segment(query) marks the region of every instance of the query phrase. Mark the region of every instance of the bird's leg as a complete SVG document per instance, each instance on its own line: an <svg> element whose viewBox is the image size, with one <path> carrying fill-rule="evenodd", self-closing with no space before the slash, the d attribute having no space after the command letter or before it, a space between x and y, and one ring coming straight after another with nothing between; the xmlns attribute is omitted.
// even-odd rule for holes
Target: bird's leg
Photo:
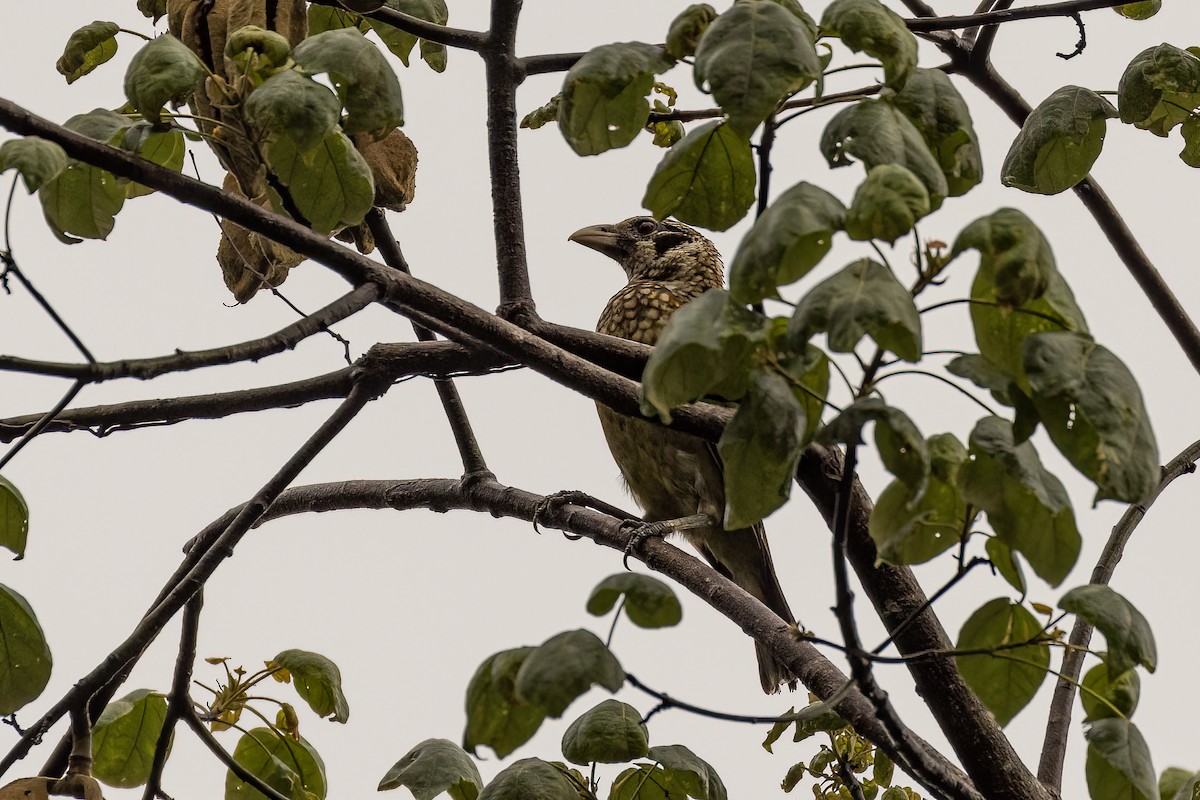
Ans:
<svg viewBox="0 0 1200 800"><path fill-rule="evenodd" d="M630 528L630 538L624 550L623 565L628 571L628 559L646 539L654 537L662 538L673 533L703 528L714 528L718 525L709 514L696 514L684 517L653 522L637 522L630 520L624 524Z"/></svg>
<svg viewBox="0 0 1200 800"><path fill-rule="evenodd" d="M532 520L535 531L539 531L539 522L546 514L559 507L566 505L574 505L592 509L601 513L609 515L630 523L641 524L641 520L635 515L578 490L562 490L546 496L536 505ZM581 538L568 534L564 534L571 538Z"/></svg>

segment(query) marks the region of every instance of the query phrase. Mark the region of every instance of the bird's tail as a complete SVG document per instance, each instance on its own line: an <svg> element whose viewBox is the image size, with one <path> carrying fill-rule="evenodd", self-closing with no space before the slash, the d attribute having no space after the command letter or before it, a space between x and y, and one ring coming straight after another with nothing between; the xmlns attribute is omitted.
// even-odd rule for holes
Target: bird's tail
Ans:
<svg viewBox="0 0 1200 800"><path fill-rule="evenodd" d="M786 666L781 663L760 643L756 641L755 645L758 662L760 680L763 690L768 694L776 694L785 683L792 692L797 688L797 677Z"/></svg>

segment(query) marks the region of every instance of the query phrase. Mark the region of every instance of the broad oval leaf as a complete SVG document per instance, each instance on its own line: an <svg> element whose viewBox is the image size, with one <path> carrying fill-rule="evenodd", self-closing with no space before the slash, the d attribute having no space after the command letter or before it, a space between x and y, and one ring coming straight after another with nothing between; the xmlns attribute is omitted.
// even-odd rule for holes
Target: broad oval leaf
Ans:
<svg viewBox="0 0 1200 800"><path fill-rule="evenodd" d="M596 616L601 616L612 610L619 598L623 598L623 610L634 624L644 628L672 627L682 620L682 608L673 590L665 583L648 575L630 572L624 572L608 576L593 589L586 606L588 612Z"/></svg>
<svg viewBox="0 0 1200 800"><path fill-rule="evenodd" d="M614 699L607 699L583 714L569 726L562 739L562 751L565 758L572 763L585 766L591 763L620 763L644 756L648 753L648 731L642 720L642 715L636 708Z"/></svg>
<svg viewBox="0 0 1200 800"><path fill-rule="evenodd" d="M701 800L727 800L728 796L726 788L714 768L684 745L664 745L650 748L648 756L664 768L667 781L682 788L687 796Z"/></svg>
<svg viewBox="0 0 1200 800"><path fill-rule="evenodd" d="M571 702L597 683L612 692L618 691L625 681L625 674L618 661L604 643L590 631L579 629L561 633L548 639L525 658L516 674L514 685L516 696L545 710L546 715L556 718L561 716Z"/></svg>
<svg viewBox="0 0 1200 800"><path fill-rule="evenodd" d="M697 85L703 89L706 85L716 101L729 116L729 126L743 136L748 136L789 95L807 86L821 74L821 65L810 32L796 16L771 0L740 0L708 26L696 49L694 74Z"/></svg>
<svg viewBox="0 0 1200 800"><path fill-rule="evenodd" d="M122 134L134 125L134 120L120 113L104 108L96 108L88 112L74 115L65 122L63 127L104 143L116 145L118 141L118 134Z"/></svg>
<svg viewBox="0 0 1200 800"><path fill-rule="evenodd" d="M902 286L889 268L870 259L865 258L854 262L813 288L799 301L788 328L788 337L793 348L797 349L817 332L827 331L830 350L852 353L864 336L869 336L882 348L890 351L906 361L915 362L921 359L922 337L920 318L910 292Z"/></svg>
<svg viewBox="0 0 1200 800"><path fill-rule="evenodd" d="M869 421L874 423L874 439L884 466L907 486L911 497L917 498L924 492L931 467L928 445L910 418L900 409L889 406L876 396L858 400L846 407L818 433L818 440L824 443L839 443L855 446L863 444L862 429Z"/></svg>
<svg viewBox="0 0 1200 800"><path fill-rule="evenodd" d="M96 778L108 785L121 788L129 788L144 785L150 777L155 752L167 713L167 698L159 692L144 689L135 691L116 701L109 703L95 723L93 730L93 771Z"/></svg>
<svg viewBox="0 0 1200 800"><path fill-rule="evenodd" d="M30 136L6 141L0 147L0 173L15 168L19 173L29 193L33 193L67 166L69 159L59 145L36 136Z"/></svg>
<svg viewBox="0 0 1200 800"><path fill-rule="evenodd" d="M557 114L560 131L573 150L580 155L593 155L629 145L645 127L651 110L647 97L652 88L656 74L670 69L675 62L661 47L637 42L598 46L587 53L566 72Z"/></svg>
<svg viewBox="0 0 1200 800"><path fill-rule="evenodd" d="M803 441L810 441L821 423L825 409L830 383L830 359L825 352L810 343L806 343L805 347L798 353L776 353L778 364L785 377L790 381L793 393L804 410L806 422ZM777 322L784 321L780 317Z"/></svg>
<svg viewBox="0 0 1200 800"><path fill-rule="evenodd" d="M836 0L827 7L821 20L821 29L824 34L840 37L848 48L856 52L863 52L880 60L884 67L886 86L900 90L917 64L917 42L901 17L877 0Z"/></svg>
<svg viewBox="0 0 1200 800"><path fill-rule="evenodd" d="M650 179L642 204L658 218L674 216L683 222L718 231L725 230L743 218L755 199L756 174L749 142L723 121L712 121L696 128L667 152Z"/></svg>
<svg viewBox="0 0 1200 800"><path fill-rule="evenodd" d="M1063 332L1047 332L1028 337L1024 344L1024 367L1038 415L1058 449L1097 486L1095 501L1114 499L1130 503L1142 502L1157 487L1161 473L1155 439L1137 382L1119 358L1087 336Z"/></svg>
<svg viewBox="0 0 1200 800"><path fill-rule="evenodd" d="M1080 700L1086 715L1085 722L1118 716L1128 718L1132 715L1138 704L1140 697L1140 677L1136 669L1129 670L1113 679L1109 677L1107 666L1102 663L1094 666L1084 676L1079 693Z"/></svg>
<svg viewBox="0 0 1200 800"><path fill-rule="evenodd" d="M24 557L29 529L29 508L23 496L16 486L0 475L0 546L11 550L19 559ZM3 157L3 151L0 147L0 161Z"/></svg>
<svg viewBox="0 0 1200 800"><path fill-rule="evenodd" d="M798 462L806 442L807 421L805 408L800 404L787 381L774 372L754 370L748 392L724 430L717 446L723 466L725 499L723 528L732 531L752 526L784 504L788 498Z"/></svg>
<svg viewBox="0 0 1200 800"><path fill-rule="evenodd" d="M1057 194L1071 188L1085 178L1101 152L1107 128L1107 119L1118 116L1117 110L1105 99L1091 90L1076 86L1065 86L1051 94L1030 113L1009 150L1002 167L1002 184L1029 192L1048 195Z"/></svg>
<svg viewBox="0 0 1200 800"><path fill-rule="evenodd" d="M535 758L518 760L500 772L484 789L477 800L580 800L582 795L577 784L565 767Z"/></svg>
<svg viewBox="0 0 1200 800"><path fill-rule="evenodd" d="M1136 726L1126 719L1110 718L1095 721L1085 729L1085 737L1088 742L1086 772L1089 794L1092 800L1158 800L1157 785L1149 748Z"/></svg>
<svg viewBox="0 0 1200 800"><path fill-rule="evenodd" d="M920 179L928 192L931 211L938 209L949 192L947 178L920 131L899 109L885 100L868 99L857 102L835 115L825 128L820 143L821 151L831 167L842 167L853 163L852 157L860 159L868 170L884 164L895 164L906 168Z"/></svg>
<svg viewBox="0 0 1200 800"><path fill-rule="evenodd" d="M1136 665L1141 665L1151 672L1156 670L1157 654L1154 636L1146 619L1126 598L1107 585L1089 584L1071 589L1058 603L1061 608L1088 622L1105 635L1108 649L1105 660L1110 678L1118 677Z"/></svg>
<svg viewBox="0 0 1200 800"><path fill-rule="evenodd" d="M52 667L52 658L43 632L32 609L22 595L0 584L0 715L12 714L39 696L49 681Z"/></svg>
<svg viewBox="0 0 1200 800"><path fill-rule="evenodd" d="M378 792L403 787L407 788L416 800L430 800L443 793L448 793L453 800L476 800L483 786L483 780L475 763L463 749L447 739L431 738L416 745L389 769L378 785Z"/></svg>
<svg viewBox="0 0 1200 800"><path fill-rule="evenodd" d="M1171 129L1189 119L1193 110L1200 104L1200 58L1195 53L1165 43L1140 52L1128 65L1119 82L1117 95L1121 122L1134 124L1159 136L1167 136Z"/></svg>
<svg viewBox="0 0 1200 800"><path fill-rule="evenodd" d="M443 46L419 38L415 35L373 18L364 18L363 23L375 32L391 52L399 58L406 67L410 65L410 54L413 47L419 40L421 56L428 66L439 72L444 71L446 64L446 52ZM446 25L449 15L445 0L387 0L385 5L390 8L439 25ZM310 19L312 10L316 6L310 5Z"/></svg>
<svg viewBox="0 0 1200 800"><path fill-rule="evenodd" d="M983 175L982 155L967 105L946 73L938 69L918 69L912 72L901 91L891 97L890 102L906 116L920 132L946 178L948 187L948 197L961 196L981 182Z"/></svg>
<svg viewBox="0 0 1200 800"><path fill-rule="evenodd" d="M268 668L279 667L283 670L275 673L276 680L293 683L297 692L320 718L329 716L331 721L344 723L348 721L348 702L342 690L342 680L340 670L333 661L322 655L313 652L295 649L290 649L281 652L267 663Z"/></svg>
<svg viewBox="0 0 1200 800"><path fill-rule="evenodd" d="M269 142L282 136L290 138L302 156L307 156L334 130L342 107L337 98L329 89L295 70L284 70L273 75L250 93L243 106L246 118L263 131Z"/></svg>
<svg viewBox="0 0 1200 800"><path fill-rule="evenodd" d="M786 191L771 203L742 240L730 268L730 293L738 302L748 304L758 302L765 298L778 296L777 287L793 283L808 274L830 250L834 233L845 226L846 208L834 195L812 184L801 182Z"/></svg>
<svg viewBox="0 0 1200 800"><path fill-rule="evenodd" d="M956 646L957 650L995 649L993 653L957 656L958 667L964 679L991 710L1001 725L1005 725L1031 701L1047 675L1050 662L1050 648L1046 642L1011 647L1038 638L1042 633L1042 625L1027 609L1004 598L995 598L974 612L963 625Z"/></svg>
<svg viewBox="0 0 1200 800"><path fill-rule="evenodd" d="M163 34L155 38L141 48L131 59L124 78L124 92L130 103L147 120L155 123L160 122L163 108L168 102L184 99L200 86L209 73L197 56L185 45L171 34Z"/></svg>
<svg viewBox="0 0 1200 800"><path fill-rule="evenodd" d="M78 237L89 239L105 239L115 226L115 216L122 209L126 196L126 188L112 173L72 159L63 169L41 186L39 196L45 217L52 231L59 240L67 244L79 243Z"/></svg>
<svg viewBox="0 0 1200 800"><path fill-rule="evenodd" d="M1181 125L1181 133L1185 145L1179 156L1182 161L1189 166L1195 168L1200 167L1200 117L1190 117Z"/></svg>
<svg viewBox="0 0 1200 800"><path fill-rule="evenodd" d="M303 739L297 741L271 728L257 727L242 736L235 748L233 758L246 769L285 796L297 800L324 800L327 794L327 783L324 764L316 750ZM265 800L266 796L228 771L225 785L225 800Z"/></svg>
<svg viewBox="0 0 1200 800"><path fill-rule="evenodd" d="M1140 0L1115 7L1112 9L1120 15L1130 19L1141 20L1147 19L1157 14L1161 7L1162 0Z"/></svg>
<svg viewBox="0 0 1200 800"><path fill-rule="evenodd" d="M959 467L967 460L966 449L951 434L940 434L929 438L927 443L930 453L930 475L923 493L914 502L911 489L899 480L893 481L880 494L872 511L869 523L869 532L876 546L879 560L898 565L924 563L958 543L966 530L967 507L958 490L956 478Z"/></svg>
<svg viewBox="0 0 1200 800"><path fill-rule="evenodd" d="M97 20L74 31L69 38L63 53L56 63L56 70L65 77L68 84L89 73L97 67L111 59L117 53L118 45L116 37L120 27L114 22Z"/></svg>
<svg viewBox="0 0 1200 800"><path fill-rule="evenodd" d="M882 164L870 169L866 178L856 191L846 217L845 230L852 239L861 240L879 239L894 245L895 240L911 232L919 219L930 212L930 197L923 184L909 169L896 164Z"/></svg>
<svg viewBox="0 0 1200 800"><path fill-rule="evenodd" d="M124 130L121 147L132 152L153 163L181 173L186 153L186 146L184 134L178 130L157 130L155 126L142 120ZM156 190L141 184L131 182L126 185L126 197L129 199L150 194Z"/></svg>
<svg viewBox="0 0 1200 800"><path fill-rule="evenodd" d="M953 245L950 258L956 258L968 249L976 249L981 255L981 269L991 286L995 301L1006 307L1018 306L1039 297L1045 292L1051 276L1056 270L1055 260L1050 246L1040 229L1022 212L1013 208L1001 208L989 215L976 219L960 232Z"/></svg>
<svg viewBox="0 0 1200 800"><path fill-rule="evenodd" d="M987 513L989 522L997 536L1012 549L1022 554L1036 573L1052 585L1060 584L1078 560L1081 543L1069 498L1061 482L1043 466L1031 441L1015 444L1011 423L998 417L985 417L978 422L971 434L968 448L971 458L959 470L960 489L966 501Z"/></svg>
<svg viewBox="0 0 1200 800"><path fill-rule="evenodd" d="M268 164L288 190L291 198L299 211L317 232L328 233L337 228L359 224L371 208L375 197L373 177L369 165L347 136L335 128L320 143L307 153L303 153L291 136L280 135L264 148Z"/></svg>
<svg viewBox="0 0 1200 800"><path fill-rule="evenodd" d="M1164 769L1158 780L1158 795L1160 800L1192 800L1197 783L1200 783L1200 772L1194 773L1190 770L1177 767L1169 767Z"/></svg>
<svg viewBox="0 0 1200 800"><path fill-rule="evenodd" d="M682 59L694 55L699 40L707 28L718 15L714 8L707 3L691 4L684 11L680 12L670 24L666 38L666 52L675 59Z"/></svg>
<svg viewBox="0 0 1200 800"><path fill-rule="evenodd" d="M369 133L380 139L404 122L403 104L399 82L386 59L374 44L364 38L357 28L349 27L309 36L292 50L292 57L307 74L327 73L337 89L338 96L347 112L344 128L347 134Z"/></svg>
<svg viewBox="0 0 1200 800"><path fill-rule="evenodd" d="M535 648L523 647L497 653L484 660L469 682L466 694L467 719L463 747L473 753L480 744L491 747L499 758L504 758L532 737L546 716L545 710L517 696L515 688L515 678L521 666Z"/></svg>

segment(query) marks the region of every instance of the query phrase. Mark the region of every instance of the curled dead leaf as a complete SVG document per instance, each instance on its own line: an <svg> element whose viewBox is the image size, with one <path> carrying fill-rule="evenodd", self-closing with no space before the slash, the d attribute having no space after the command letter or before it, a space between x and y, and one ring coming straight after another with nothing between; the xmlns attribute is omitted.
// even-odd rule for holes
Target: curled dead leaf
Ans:
<svg viewBox="0 0 1200 800"><path fill-rule="evenodd" d="M353 141L371 169L375 185L375 198L374 205L396 211L403 211L415 194L415 180L418 158L417 149L410 139L398 128L377 142L364 134L353 137Z"/></svg>
<svg viewBox="0 0 1200 800"><path fill-rule="evenodd" d="M278 286L286 279L289 270L302 262L305 258L289 248L227 220L221 222L222 234L217 253L217 257L226 285L239 303L245 303L262 288ZM227 175L223 188L231 193L242 194L233 175ZM267 208L269 204L265 194L251 199L259 205Z"/></svg>

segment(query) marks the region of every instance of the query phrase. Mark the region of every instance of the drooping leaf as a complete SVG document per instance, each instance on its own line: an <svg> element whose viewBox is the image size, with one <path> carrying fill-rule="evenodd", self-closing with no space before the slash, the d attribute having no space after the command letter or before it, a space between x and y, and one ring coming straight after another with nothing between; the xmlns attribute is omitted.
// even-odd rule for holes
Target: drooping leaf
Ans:
<svg viewBox="0 0 1200 800"><path fill-rule="evenodd" d="M1081 542L1069 498L1061 482L1043 467L1032 443L1027 441L1015 445L1011 423L998 417L985 417L978 422L971 434L968 448L971 458L959 470L960 489L966 501L985 512L996 535L1013 550L1022 554L1036 573L1052 585L1057 585L1066 577L1078 558Z"/></svg>
<svg viewBox="0 0 1200 800"><path fill-rule="evenodd" d="M327 783L324 763L314 748L304 739L297 741L271 728L257 727L242 736L235 748L233 758L246 769L280 793L294 800L324 800L327 793ZM227 771L225 787L225 800L265 800L266 796L243 781L233 771Z"/></svg>
<svg viewBox="0 0 1200 800"><path fill-rule="evenodd" d="M167 712L167 701L164 695L156 691L143 689L135 691L116 701L110 702L93 726L93 773L97 779L112 787L129 788L145 785L150 776L155 752Z"/></svg>
<svg viewBox="0 0 1200 800"><path fill-rule="evenodd" d="M137 8L146 18L151 18L153 23L156 25L160 18L166 15L167 11L167 0L137 0Z"/></svg>
<svg viewBox="0 0 1200 800"><path fill-rule="evenodd" d="M59 145L36 136L30 136L6 141L0 147L0 173L15 168L19 173L29 193L33 193L67 166L69 159Z"/></svg>
<svg viewBox="0 0 1200 800"><path fill-rule="evenodd" d="M410 65L410 56L412 48L419 42L421 56L428 66L439 72L444 71L446 64L446 52L443 46L419 38L415 35L375 19L364 19L365 24L376 33L392 53L398 57L406 67ZM438 25L446 25L449 15L445 0L387 0L385 5L389 8Z"/></svg>
<svg viewBox="0 0 1200 800"><path fill-rule="evenodd" d="M1147 19L1157 14L1161 7L1162 0L1140 0L1115 7L1112 9L1119 14L1127 18L1137 20L1142 20Z"/></svg>
<svg viewBox="0 0 1200 800"><path fill-rule="evenodd" d="M431 738L416 745L389 769L379 783L378 792L403 787L407 788L416 800L430 800L445 792L453 800L476 800L483 786L483 780L474 762L462 748L447 739Z"/></svg>
<svg viewBox="0 0 1200 800"><path fill-rule="evenodd" d="M902 90L891 98L890 102L908 118L922 135L929 149L934 156L947 180L948 196L961 196L981 182L983 175L982 156L968 107L946 73L938 69L918 69L911 73Z"/></svg>
<svg viewBox="0 0 1200 800"><path fill-rule="evenodd" d="M806 443L805 434L808 427L805 412L786 380L774 372L754 370L748 392L722 434L717 446L724 468L725 508L723 526L727 531L750 527L781 506L788 498L798 462Z"/></svg>
<svg viewBox="0 0 1200 800"><path fill-rule="evenodd" d="M71 159L64 169L43 184L39 191L39 198L47 221L56 237L65 243L78 243L77 237L92 239L105 239L115 226L115 215L122 209L126 196L125 188L112 173Z"/></svg>
<svg viewBox="0 0 1200 800"><path fill-rule="evenodd" d="M371 208L375 197L373 178L369 165L345 134L335 129L326 135L323 142L306 154L302 153L293 139L286 135L280 135L265 148L268 165L288 189L291 198L305 218L318 232L327 233L337 228L359 224Z"/></svg>
<svg viewBox="0 0 1200 800"><path fill-rule="evenodd" d="M645 127L651 110L647 97L653 87L655 75L670 68L675 62L660 47L638 42L605 45L592 49L570 68L565 77L557 113L560 131L573 150L580 155L593 155L629 145Z"/></svg>
<svg viewBox="0 0 1200 800"><path fill-rule="evenodd" d="M68 84L89 73L97 67L111 59L117 53L118 45L116 38L119 28L118 23L97 20L74 31L69 38L62 54L56 64L56 70L65 77Z"/></svg>
<svg viewBox="0 0 1200 800"><path fill-rule="evenodd" d="M682 620L682 608L673 590L666 584L648 575L630 572L622 572L607 577L594 588L587 602L587 612L599 617L610 611L623 596L623 610L632 622L642 628L672 627Z"/></svg>
<svg viewBox="0 0 1200 800"><path fill-rule="evenodd" d="M727 800L728 796L726 788L714 768L684 745L665 745L650 748L648 757L655 760L664 769L667 785L680 787L686 796L700 800Z"/></svg>
<svg viewBox="0 0 1200 800"><path fill-rule="evenodd" d="M466 695L467 720L463 748L473 753L480 744L492 747L498 757L504 758L533 736L546 716L545 710L519 697L515 689L515 680L519 669L535 648L522 647L493 654L481 664L469 682Z"/></svg>
<svg viewBox="0 0 1200 800"><path fill-rule="evenodd" d="M52 665L50 650L36 616L24 597L6 586L0 584L0 715L12 714L39 696L49 681Z"/></svg>
<svg viewBox="0 0 1200 800"><path fill-rule="evenodd" d="M1157 800L1157 785L1149 748L1136 726L1122 717L1096 720L1084 731L1088 746L1086 764L1086 774L1090 796L1095 800Z"/></svg>
<svg viewBox="0 0 1200 800"><path fill-rule="evenodd" d="M1138 384L1126 366L1111 352L1085 335L1063 332L1047 332L1028 337L1024 345L1024 367L1040 419L1060 451L1097 486L1096 500L1115 499L1130 503L1141 502L1157 487L1161 473L1156 443Z"/></svg>
<svg viewBox="0 0 1200 800"><path fill-rule="evenodd" d="M880 494L872 511L869 523L869 532L876 545L879 559L896 565L924 563L958 543L965 530L967 509L957 487L957 471L967 458L966 448L950 434L940 434L929 438L927 444L930 455L930 475L924 492L914 501L909 487L899 480L893 481Z"/></svg>
<svg viewBox="0 0 1200 800"><path fill-rule="evenodd" d="M122 134L135 124L133 120L122 114L105 108L96 108L88 112L74 115L64 123L63 127L107 144L118 144L118 134Z"/></svg>
<svg viewBox="0 0 1200 800"><path fill-rule="evenodd" d="M706 85L716 101L729 116L729 127L746 138L777 106L784 98L808 85L822 73L811 33L796 16L771 0L740 0L708 26L696 49L694 74L697 85L704 90Z"/></svg>
<svg viewBox="0 0 1200 800"><path fill-rule="evenodd" d="M624 684L625 674L616 658L600 639L588 630L581 629L561 633L548 639L525 658L516 675L514 687L518 697L545 710L546 714L555 718L560 717L572 701L597 684L614 693Z"/></svg>
<svg viewBox="0 0 1200 800"><path fill-rule="evenodd" d="M861 430L869 421L874 423L874 439L884 466L905 484L913 498L919 497L924 491L930 472L930 459L928 445L908 416L899 409L888 405L875 396L858 400L846 407L817 434L822 443L836 442L854 446L863 444Z"/></svg>
<svg viewBox="0 0 1200 800"><path fill-rule="evenodd" d="M810 441L821 422L830 385L830 361L828 356L819 348L808 342L799 354L779 354L779 366L791 382L793 393L803 409L806 420L803 441Z"/></svg>
<svg viewBox="0 0 1200 800"><path fill-rule="evenodd" d="M344 128L347 134L368 133L379 139L404 122L404 116L400 85L388 62L376 46L363 37L357 28L342 28L307 37L292 52L292 57L307 74L328 74L347 113Z"/></svg>
<svg viewBox="0 0 1200 800"><path fill-rule="evenodd" d="M276 680L286 682L290 679L299 694L319 717L330 717L331 721L344 723L348 721L348 703L342 689L341 672L334 662L322 655L313 652L295 649L289 649L281 652L267 664L268 668L283 668L275 674Z"/></svg>
<svg viewBox="0 0 1200 800"><path fill-rule="evenodd" d="M1184 148L1180 153L1180 159L1189 166L1196 168L1200 167L1200 117L1190 117L1181 125L1181 134L1184 140Z"/></svg>
<svg viewBox="0 0 1200 800"><path fill-rule="evenodd" d="M879 60L884 65L886 85L897 90L904 87L917 62L917 42L901 17L877 0L836 0L827 7L821 20L821 29L824 34L840 37L845 45L854 52L863 52Z"/></svg>
<svg viewBox="0 0 1200 800"><path fill-rule="evenodd" d="M1029 192L1050 195L1065 191L1080 182L1088 173L1101 152L1107 128L1107 119L1118 116L1117 110L1104 98L1091 90L1076 86L1065 86L1051 94L1030 113L1009 150L1002 167L1002 184Z"/></svg>
<svg viewBox="0 0 1200 800"><path fill-rule="evenodd" d="M186 144L184 134L178 130L157 130L155 126L143 121L139 121L124 131L121 147L137 154L150 162L177 172L182 170L186 153ZM150 194L156 190L141 184L131 182L126 185L126 197L129 199Z"/></svg>
<svg viewBox="0 0 1200 800"><path fill-rule="evenodd" d="M496 775L480 794L478 800L581 800L580 787L572 779L565 767L535 758L527 758L515 762Z"/></svg>
<svg viewBox="0 0 1200 800"><path fill-rule="evenodd" d="M1190 770L1177 767L1169 767L1164 769L1158 780L1158 792L1159 800L1191 800L1196 786L1200 781L1200 773L1194 773Z"/></svg>
<svg viewBox="0 0 1200 800"><path fill-rule="evenodd" d="M864 336L869 336L881 347L910 362L919 361L922 350L922 338L920 318L910 293L899 282L889 268L870 259L860 259L814 287L799 302L789 325L788 335L793 348L798 348L816 332L827 331L830 350L837 352L852 352Z"/></svg>
<svg viewBox="0 0 1200 800"><path fill-rule="evenodd" d="M1027 591L1028 585L1020 563L1012 549L1003 541L995 537L990 537L985 544L985 550L989 559L998 572L1014 589L1023 594Z"/></svg>
<svg viewBox="0 0 1200 800"><path fill-rule="evenodd" d="M1047 675L1050 661L1050 649L1048 643L1042 642L1016 647L1010 647L1039 638L1043 627L1027 609L1004 598L996 598L978 609L963 625L956 646L958 650L995 649L992 654L962 655L957 657L958 667L964 679L991 710L1001 725L1005 725L1031 701Z"/></svg>
<svg viewBox="0 0 1200 800"><path fill-rule="evenodd" d="M1086 715L1084 722L1119 716L1130 717L1136 708L1140 697L1140 677L1136 669L1131 669L1113 679L1109 676L1106 664L1097 664L1085 674L1079 694L1080 700Z"/></svg>
<svg viewBox="0 0 1200 800"><path fill-rule="evenodd" d="M340 8L310 3L308 7L308 31L310 36L332 30L349 27L368 28L369 21L354 12Z"/></svg>
<svg viewBox="0 0 1200 800"><path fill-rule="evenodd" d="M895 240L911 232L916 222L930 212L930 196L921 181L905 167L895 164L883 164L870 169L866 178L856 191L846 217L845 230L852 239L861 240L879 239L893 245Z"/></svg>
<svg viewBox="0 0 1200 800"><path fill-rule="evenodd" d="M209 73L197 56L185 45L171 34L164 34L155 38L141 48L131 59L124 78L124 92L131 105L148 121L155 123L160 122L163 108L168 102L184 99L200 86Z"/></svg>
<svg viewBox="0 0 1200 800"><path fill-rule="evenodd" d="M750 143L722 121L713 121L697 127L667 152L650 179L642 204L658 218L673 216L686 223L719 231L727 229L743 218L755 199L755 171Z"/></svg>
<svg viewBox="0 0 1200 800"><path fill-rule="evenodd" d="M583 714L569 726L562 739L562 751L565 758L572 763L585 766L591 763L620 763L644 756L648 753L648 731L642 720L642 714L636 708L614 699L607 699Z"/></svg>
<svg viewBox="0 0 1200 800"><path fill-rule="evenodd" d="M960 232L951 250L951 259L956 258L968 249L976 249L981 255L981 271L985 271L996 301L1004 306L1019 306L1042 295L1045 291L1051 276L1056 270L1055 260L1049 244L1039 228L1022 212L1013 208L1002 208L989 215L976 219Z"/></svg>
<svg viewBox="0 0 1200 800"><path fill-rule="evenodd" d="M1058 603L1061 608L1088 622L1105 635L1108 648L1105 661L1110 679L1118 677L1136 665L1144 666L1149 672L1154 672L1157 664L1157 654L1154 636L1146 619L1126 598L1106 585L1089 584L1071 589Z"/></svg>
<svg viewBox="0 0 1200 800"><path fill-rule="evenodd" d="M713 288L675 312L659 339L644 371L642 409L646 415L656 414L665 422L670 422L670 409L713 393L727 399L738 399L745 393L750 381L751 356L756 345L765 338L765 318L732 301L726 292Z"/></svg>
<svg viewBox="0 0 1200 800"><path fill-rule="evenodd" d="M270 77L250 94L243 106L246 118L264 132L269 142L281 137L291 138L302 157L309 154L334 130L342 107L337 98L329 89L295 70L285 70Z"/></svg>
<svg viewBox="0 0 1200 800"><path fill-rule="evenodd" d="M765 298L778 296L777 288L797 281L818 264L831 247L833 234L844 227L846 208L834 195L812 184L801 182L786 191L770 204L741 242L730 268L730 293L738 302L748 304L758 302Z"/></svg>
<svg viewBox="0 0 1200 800"><path fill-rule="evenodd" d="M846 108L832 118L823 132L820 144L821 151L831 167L842 167L853 163L853 158L860 159L868 170L887 163L903 166L919 178L928 192L931 210L936 210L949 193L947 179L920 131L899 109L885 100L862 100Z"/></svg>
<svg viewBox="0 0 1200 800"><path fill-rule="evenodd" d="M422 60L435 72L440 73L444 72L447 66L448 48L443 44L425 39L421 39L419 46L419 50Z"/></svg>
<svg viewBox="0 0 1200 800"><path fill-rule="evenodd" d="M16 486L0 475L0 546L11 550L19 559L24 557L29 529L29 508L23 496ZM0 147L0 163L3 163L4 151Z"/></svg>
<svg viewBox="0 0 1200 800"><path fill-rule="evenodd" d="M713 20L718 16L716 10L707 3L691 4L676 16L670 24L666 38L666 53L676 60L694 55L699 40Z"/></svg>
<svg viewBox="0 0 1200 800"><path fill-rule="evenodd" d="M1118 85L1118 104L1121 122L1134 124L1159 136L1167 136L1171 129L1188 119L1191 111L1200 106L1200 58L1194 53L1165 43L1140 52L1130 63L1124 72Z"/></svg>

